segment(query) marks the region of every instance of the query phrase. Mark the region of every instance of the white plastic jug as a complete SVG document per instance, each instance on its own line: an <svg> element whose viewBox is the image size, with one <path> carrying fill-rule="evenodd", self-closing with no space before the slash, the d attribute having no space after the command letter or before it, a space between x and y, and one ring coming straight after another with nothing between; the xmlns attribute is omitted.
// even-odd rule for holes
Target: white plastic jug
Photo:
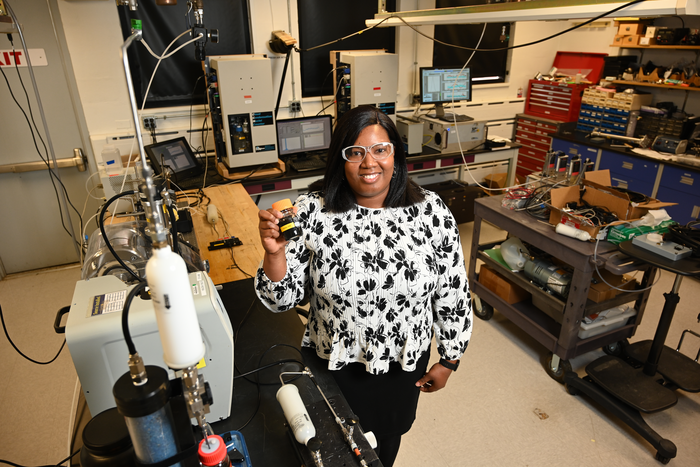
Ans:
<svg viewBox="0 0 700 467"><path fill-rule="evenodd" d="M120 151L116 146L112 145L106 145L102 150L101 155L105 168L107 175L110 176L120 174L121 170L123 167L121 159Z"/></svg>

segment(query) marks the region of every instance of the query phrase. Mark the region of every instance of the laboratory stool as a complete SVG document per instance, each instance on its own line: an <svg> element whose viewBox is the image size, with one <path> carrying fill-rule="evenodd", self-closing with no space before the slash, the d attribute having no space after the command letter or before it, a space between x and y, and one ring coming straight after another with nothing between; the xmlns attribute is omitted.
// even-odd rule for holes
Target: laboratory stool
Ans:
<svg viewBox="0 0 700 467"><path fill-rule="evenodd" d="M645 340L622 347L622 353L637 365L632 365L618 356L608 355L595 360L586 366L587 377L581 378L573 371L565 373L564 381L569 394L584 393L610 411L638 433L657 449L656 459L665 464L676 456L677 450L674 442L663 438L650 427L640 413L652 413L670 408L677 403L676 389L692 392L700 392L700 364L676 350L664 345L679 299L678 292L683 276L700 276L700 258L693 257L672 261L627 241L618 245L620 251L634 260L675 273L676 277L671 292L664 294L665 302L653 340Z"/></svg>

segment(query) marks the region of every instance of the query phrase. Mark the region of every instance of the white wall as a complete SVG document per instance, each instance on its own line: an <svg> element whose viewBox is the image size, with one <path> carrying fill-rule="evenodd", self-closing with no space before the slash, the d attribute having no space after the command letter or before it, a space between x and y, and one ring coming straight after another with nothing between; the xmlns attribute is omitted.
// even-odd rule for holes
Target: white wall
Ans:
<svg viewBox="0 0 700 467"><path fill-rule="evenodd" d="M95 153L100 154L105 138L111 135L133 134L131 112L120 55L122 41L115 1L81 1L59 0L60 8L79 91ZM538 72L547 72L551 67L557 51L576 51L618 54L619 48L609 47L616 32L610 20L611 27L581 29L540 44L512 50L509 81L503 84L474 86L474 104L516 100L519 88L526 92L528 80ZM272 63L274 80L279 84L285 57L271 53L268 46L272 30L283 29L298 39L296 8L296 0L249 1L253 53L265 53L274 58ZM399 27L397 31L397 52L399 56L399 109L410 109L410 95L414 92L417 67L431 65L432 49L431 42L406 27ZM280 119L290 116L287 110L288 102L293 99L301 100L305 114L315 114L321 107L319 98L301 99L300 67L298 54L294 53L287 75L279 115ZM542 22L517 22L512 31L515 45L538 40L572 26L570 21ZM160 130L189 128L189 118L172 118L158 123ZM431 8L434 0L404 0L398 2L402 10ZM683 101L685 93L677 93L667 97L665 91L663 100ZM690 111L698 105L698 96L692 95L685 108ZM163 110L167 114L188 112L189 108ZM431 36L433 27L425 26L420 29ZM223 28L210 18L207 26ZM512 117L512 106L506 106L508 114L502 118ZM201 127L201 118L193 123L193 127ZM315 44L299 44L301 49ZM132 47L143 46L135 43Z"/></svg>

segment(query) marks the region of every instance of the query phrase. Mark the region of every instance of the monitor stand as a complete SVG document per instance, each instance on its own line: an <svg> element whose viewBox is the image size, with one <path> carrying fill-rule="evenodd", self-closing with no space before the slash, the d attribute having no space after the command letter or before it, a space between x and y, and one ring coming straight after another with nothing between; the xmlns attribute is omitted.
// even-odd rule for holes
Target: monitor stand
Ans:
<svg viewBox="0 0 700 467"><path fill-rule="evenodd" d="M465 115L449 113L445 113L442 103L436 103L435 106L435 114L428 114L427 117L438 119L447 122L466 122L474 120L472 117Z"/></svg>

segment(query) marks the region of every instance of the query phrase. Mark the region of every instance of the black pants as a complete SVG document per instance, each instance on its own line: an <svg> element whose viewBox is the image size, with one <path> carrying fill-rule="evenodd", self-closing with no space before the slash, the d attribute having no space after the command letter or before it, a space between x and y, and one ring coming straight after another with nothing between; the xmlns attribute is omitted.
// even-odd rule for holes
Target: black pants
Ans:
<svg viewBox="0 0 700 467"><path fill-rule="evenodd" d="M401 436L410 430L416 415L416 411L420 389L414 385L426 373L431 351L427 350L418 360L415 371L409 372L403 371L399 363L391 363L389 372L381 375L373 375L367 372L363 363L351 363L339 370L330 372L335 379L350 407L357 416L364 431L372 431L379 442L378 455L384 467L391 467L398 452Z"/></svg>

